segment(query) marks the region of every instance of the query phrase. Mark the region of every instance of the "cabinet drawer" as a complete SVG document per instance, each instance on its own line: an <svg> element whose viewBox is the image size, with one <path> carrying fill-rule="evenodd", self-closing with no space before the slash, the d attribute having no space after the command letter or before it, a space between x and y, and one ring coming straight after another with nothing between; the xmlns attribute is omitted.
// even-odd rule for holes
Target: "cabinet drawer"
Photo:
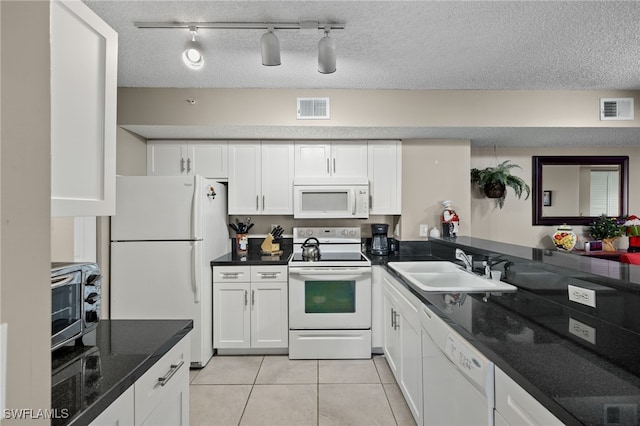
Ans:
<svg viewBox="0 0 640 426"><path fill-rule="evenodd" d="M251 270L249 266L214 266L213 269L213 282L249 282L251 279Z"/></svg>
<svg viewBox="0 0 640 426"><path fill-rule="evenodd" d="M179 342L141 377L135 383L135 418L136 424L141 424L155 409L158 404L170 393L174 390L184 385L188 386L190 361L190 336L188 335Z"/></svg>
<svg viewBox="0 0 640 426"><path fill-rule="evenodd" d="M287 265L269 265L267 266L251 266L251 282L261 282L272 281L285 282L288 280L287 269Z"/></svg>

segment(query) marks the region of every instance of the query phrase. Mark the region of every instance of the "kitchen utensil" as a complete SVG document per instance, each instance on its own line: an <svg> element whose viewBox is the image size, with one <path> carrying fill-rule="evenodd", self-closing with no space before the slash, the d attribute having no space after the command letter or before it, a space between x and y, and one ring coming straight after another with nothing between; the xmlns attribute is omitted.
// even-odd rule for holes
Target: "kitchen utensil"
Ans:
<svg viewBox="0 0 640 426"><path fill-rule="evenodd" d="M230 222L229 227L232 229L237 233L239 232L237 226L235 224L231 223Z"/></svg>
<svg viewBox="0 0 640 426"><path fill-rule="evenodd" d="M252 224L248 224L248 226L246 228L245 233L248 233L250 229L254 226L254 223L250 223Z"/></svg>
<svg viewBox="0 0 640 426"><path fill-rule="evenodd" d="M307 260L316 261L320 259L320 250L319 246L320 244L318 239L314 237L306 239L303 243L301 247L302 251L302 259Z"/></svg>

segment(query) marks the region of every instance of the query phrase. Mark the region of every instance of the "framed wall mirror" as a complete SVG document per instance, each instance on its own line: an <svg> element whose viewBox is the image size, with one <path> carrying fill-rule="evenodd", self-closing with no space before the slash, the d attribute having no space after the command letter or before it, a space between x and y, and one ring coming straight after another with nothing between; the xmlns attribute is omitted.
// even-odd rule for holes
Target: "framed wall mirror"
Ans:
<svg viewBox="0 0 640 426"><path fill-rule="evenodd" d="M558 225L566 223L572 225L588 225L603 214L613 218L628 215L628 168L629 158L625 156L532 156L533 183L532 188L533 225Z"/></svg>

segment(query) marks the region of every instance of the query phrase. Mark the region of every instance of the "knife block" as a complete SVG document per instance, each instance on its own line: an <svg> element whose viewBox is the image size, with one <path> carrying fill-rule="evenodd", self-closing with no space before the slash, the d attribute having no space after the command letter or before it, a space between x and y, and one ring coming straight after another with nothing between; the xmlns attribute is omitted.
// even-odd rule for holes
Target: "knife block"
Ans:
<svg viewBox="0 0 640 426"><path fill-rule="evenodd" d="M283 253L280 248L280 244L274 242L273 236L269 233L262 243L261 246L261 250L263 254L270 254L275 255Z"/></svg>

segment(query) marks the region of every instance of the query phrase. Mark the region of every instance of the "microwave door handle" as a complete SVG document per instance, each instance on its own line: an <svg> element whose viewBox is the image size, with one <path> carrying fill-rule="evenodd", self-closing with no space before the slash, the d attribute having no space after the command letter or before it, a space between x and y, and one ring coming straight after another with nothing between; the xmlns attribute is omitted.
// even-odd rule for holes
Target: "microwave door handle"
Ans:
<svg viewBox="0 0 640 426"><path fill-rule="evenodd" d="M352 215L355 216L356 214L356 207L357 201L356 197L355 190L351 190L352 204Z"/></svg>

